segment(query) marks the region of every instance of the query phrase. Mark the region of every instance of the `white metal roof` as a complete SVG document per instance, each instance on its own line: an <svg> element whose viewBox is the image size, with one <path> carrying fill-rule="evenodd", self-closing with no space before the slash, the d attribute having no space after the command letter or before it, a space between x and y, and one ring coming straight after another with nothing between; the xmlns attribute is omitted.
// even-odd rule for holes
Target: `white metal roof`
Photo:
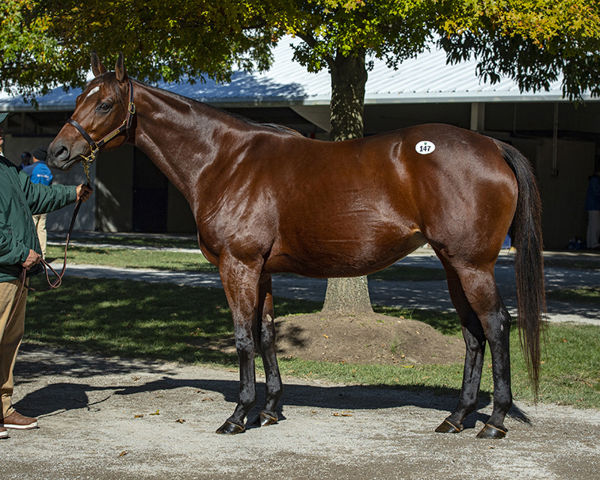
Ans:
<svg viewBox="0 0 600 480"><path fill-rule="evenodd" d="M447 65L444 51L433 47L430 51L424 52L414 59L405 60L396 70L387 67L383 61L376 60L366 86L365 104L381 103L476 102L555 101L564 101L559 80L553 83L549 91L520 93L516 83L509 79L502 79L499 83L492 85L477 78L475 74L476 61L469 61L454 65ZM159 87L208 103L245 106L252 105L283 105L287 104L328 105L330 98L330 76L326 70L315 74L307 72L305 68L292 60L293 52L291 43L300 41L286 36L274 50L274 63L268 72L258 73L235 72L230 83L218 84L211 80L204 83L160 83ZM41 110L73 110L80 89L64 92L62 88L56 88L52 92L37 99ZM17 111L32 110L32 106L19 98L2 92L0 96L0 111Z"/></svg>

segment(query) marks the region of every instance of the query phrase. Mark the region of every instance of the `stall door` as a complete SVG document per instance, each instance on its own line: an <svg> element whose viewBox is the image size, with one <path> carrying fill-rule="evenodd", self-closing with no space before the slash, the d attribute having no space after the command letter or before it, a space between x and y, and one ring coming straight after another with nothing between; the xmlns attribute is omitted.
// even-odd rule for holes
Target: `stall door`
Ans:
<svg viewBox="0 0 600 480"><path fill-rule="evenodd" d="M167 228L168 184L168 180L162 173L144 153L135 148L134 159L133 188L133 211L132 226L134 232L161 233L166 232Z"/></svg>

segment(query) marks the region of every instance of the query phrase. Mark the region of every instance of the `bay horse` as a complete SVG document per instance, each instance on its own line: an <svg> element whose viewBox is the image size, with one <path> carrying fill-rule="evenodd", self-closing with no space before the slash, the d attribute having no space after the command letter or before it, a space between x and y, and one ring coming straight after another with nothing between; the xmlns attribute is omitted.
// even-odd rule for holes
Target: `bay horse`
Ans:
<svg viewBox="0 0 600 480"><path fill-rule="evenodd" d="M539 372L541 313L545 306L539 193L528 160L510 145L467 130L444 124L420 125L361 139L338 142L311 140L287 128L253 123L188 98L137 82L128 76L120 54L114 72L107 72L97 56L92 54L92 70L95 76L77 99L74 113L49 146L49 164L65 170L79 161L90 162L107 143L111 149L128 142L143 151L185 196L196 219L199 247L208 260L217 266L232 314L240 371L240 397L233 413L216 432L231 434L244 432L247 414L255 403L255 352L262 354L266 376L266 402L259 416L262 427L278 422L276 410L283 390L276 355L271 274L284 271L319 278L361 276L383 269L428 242L444 265L451 298L461 320L466 349L463 382L457 406L435 431L460 433L465 416L476 409L486 341L491 349L494 387L492 415L477 436L481 438L503 438L507 432L503 422L512 402L509 348L510 317L495 284L494 267L506 234L510 231L517 251L515 261L519 329L532 383L537 394Z"/></svg>

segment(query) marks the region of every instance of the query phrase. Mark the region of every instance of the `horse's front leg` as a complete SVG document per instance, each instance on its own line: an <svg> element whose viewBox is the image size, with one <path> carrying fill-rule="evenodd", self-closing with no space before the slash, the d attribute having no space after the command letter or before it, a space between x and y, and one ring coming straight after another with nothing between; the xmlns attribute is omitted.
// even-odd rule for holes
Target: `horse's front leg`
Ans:
<svg viewBox="0 0 600 480"><path fill-rule="evenodd" d="M240 383L239 400L233 414L216 432L223 434L233 434L242 433L245 429L245 418L256 402L255 377L255 344L254 331L257 326L257 313L259 282L260 274L262 267L262 261L250 262L240 260L231 255L221 256L219 267L222 282L232 314L234 327L236 347L239 359L240 373Z"/></svg>
<svg viewBox="0 0 600 480"><path fill-rule="evenodd" d="M283 390L282 383L276 356L274 316L271 274L263 274L260 280L259 301L259 311L258 318L260 322L260 349L263 360L266 378L266 401L264 409L260 412L260 422L261 426L265 426L277 423L278 419L276 409Z"/></svg>

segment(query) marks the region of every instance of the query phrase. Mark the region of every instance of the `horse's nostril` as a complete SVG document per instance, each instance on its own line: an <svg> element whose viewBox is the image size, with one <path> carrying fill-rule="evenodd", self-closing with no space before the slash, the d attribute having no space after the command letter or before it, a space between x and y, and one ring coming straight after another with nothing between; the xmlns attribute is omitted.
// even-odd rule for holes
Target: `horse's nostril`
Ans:
<svg viewBox="0 0 600 480"><path fill-rule="evenodd" d="M60 146L55 150L54 155L56 160L59 161L63 161L67 159L68 159L69 154L69 150L64 146Z"/></svg>

